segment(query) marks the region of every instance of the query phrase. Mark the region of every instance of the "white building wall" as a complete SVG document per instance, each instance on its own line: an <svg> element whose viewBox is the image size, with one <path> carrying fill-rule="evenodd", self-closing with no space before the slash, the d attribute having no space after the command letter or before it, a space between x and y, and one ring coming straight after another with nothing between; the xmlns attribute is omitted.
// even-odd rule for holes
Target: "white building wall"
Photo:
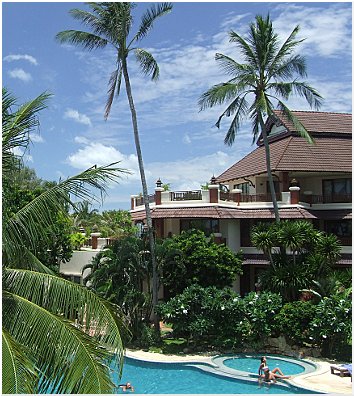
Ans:
<svg viewBox="0 0 354 396"><path fill-rule="evenodd" d="M69 262L60 264L59 271L61 274L75 276L82 276L82 268L86 265L92 263L92 258L96 256L99 250L81 250L79 251L74 251L72 256ZM91 271L91 269L86 269L82 277L86 277Z"/></svg>
<svg viewBox="0 0 354 396"><path fill-rule="evenodd" d="M232 251L236 253L240 250L240 219L226 219L224 220L220 220L220 231L224 239L226 237L227 245ZM232 288L235 292L240 293L240 278L238 275L232 286Z"/></svg>

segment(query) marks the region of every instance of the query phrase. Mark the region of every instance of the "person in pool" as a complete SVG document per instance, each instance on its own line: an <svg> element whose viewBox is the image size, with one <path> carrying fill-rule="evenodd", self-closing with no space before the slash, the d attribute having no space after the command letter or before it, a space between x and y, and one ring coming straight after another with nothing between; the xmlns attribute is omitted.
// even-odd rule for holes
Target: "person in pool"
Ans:
<svg viewBox="0 0 354 396"><path fill-rule="evenodd" d="M262 371L264 372L263 376L264 375L266 371L266 369L268 369L270 373L274 374L275 378L290 378L289 376L285 375L284 374L280 369L279 367L275 367L273 370L269 370L268 366L267 365L267 358L264 356L262 356L261 359L261 363L258 369L258 375L262 376Z"/></svg>
<svg viewBox="0 0 354 396"><path fill-rule="evenodd" d="M125 392L128 390L132 392L134 392L134 387L128 382L126 384L122 384L118 385L119 388L123 388L121 389Z"/></svg>

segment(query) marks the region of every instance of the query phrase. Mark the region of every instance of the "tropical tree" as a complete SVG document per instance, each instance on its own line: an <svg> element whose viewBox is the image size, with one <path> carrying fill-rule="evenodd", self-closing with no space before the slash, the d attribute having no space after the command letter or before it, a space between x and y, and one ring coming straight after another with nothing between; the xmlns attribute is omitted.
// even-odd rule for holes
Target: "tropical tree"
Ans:
<svg viewBox="0 0 354 396"><path fill-rule="evenodd" d="M2 221L2 263L3 267L2 320L2 392L14 394L23 393L112 393L115 387L110 377L109 363L118 369L122 367L123 349L121 333L123 327L123 316L118 308L106 302L84 287L73 283L57 276L35 256L37 244L41 244L48 239L46 230L52 225L53 213L64 213L67 206L73 207L72 196L82 199L92 198L94 188L104 194L108 182L116 181L122 171L113 164L105 167L93 167L48 189L15 212L4 211ZM29 134L38 124L37 113L46 107L50 95L45 93L19 107L16 100L7 90L3 88L2 129L2 158L3 180L7 182L19 162L14 153L27 148L29 141ZM5 194L3 204L5 208L8 204Z"/></svg>
<svg viewBox="0 0 354 396"><path fill-rule="evenodd" d="M216 54L215 58L224 72L232 77L228 81L215 85L200 96L199 103L201 110L230 102L215 124L219 128L223 118L233 116L231 123L223 142L231 147L244 119L250 118L253 126L253 143L261 136L265 150L268 179L274 208L275 220L279 222L279 214L272 174L269 145L266 126L266 117L277 117L274 111L276 108L280 109L283 115L293 124L300 136L306 138L309 143L313 143L313 139L304 126L284 103L292 94L303 96L312 108L319 109L322 99L318 92L304 81L298 80L298 76L302 78L306 76L306 65L304 56L293 53L302 40L295 39L300 29L297 25L282 45L273 28L269 15L267 17L257 16L255 23L251 23L248 35L244 38L235 32L229 31L230 43L235 43L244 58L244 63L240 63L228 56L220 53ZM247 101L250 95L251 102Z"/></svg>
<svg viewBox="0 0 354 396"><path fill-rule="evenodd" d="M329 276L333 270L333 266L340 257L340 246L338 240L334 235L325 233L315 229L311 223L307 221L296 220L298 221L282 221L278 223L260 224L255 226L251 231L251 240L253 245L258 249L262 251L270 263L270 267L260 276L262 288L269 291L281 293L286 301L293 301L297 299L303 290L312 288L313 282Z"/></svg>
<svg viewBox="0 0 354 396"><path fill-rule="evenodd" d="M141 337L142 332L145 323L148 323L152 311L150 285L151 269L150 262L145 259L144 254L146 251L146 247L142 239L131 235L126 235L116 240L93 258L92 264L87 265L82 269L83 273L87 268L91 268L91 272L84 280L85 284L102 297L120 306L128 321L133 340ZM147 290L143 291L143 282L147 280Z"/></svg>
<svg viewBox="0 0 354 396"><path fill-rule="evenodd" d="M109 78L108 96L105 109L105 118L108 118L115 95L119 95L123 76L131 113L135 144L137 154L145 208L153 270L153 305L156 306L158 302L158 283L153 229L149 203L148 193L140 141L136 110L133 98L128 66L128 56L133 53L144 75L151 75L152 80L157 80L159 76L159 67L152 54L145 50L136 46L150 31L156 19L170 12L172 8L172 3L155 4L143 14L140 25L136 33L131 35L131 30L133 22L132 11L135 5L129 2L101 2L88 4L92 12L76 9L71 10L70 14L76 19L91 28L92 32L69 30L58 33L56 37L60 42L83 46L87 50L103 48L109 45L113 48L116 54L115 63L115 69ZM155 314L155 327L159 330L159 321Z"/></svg>

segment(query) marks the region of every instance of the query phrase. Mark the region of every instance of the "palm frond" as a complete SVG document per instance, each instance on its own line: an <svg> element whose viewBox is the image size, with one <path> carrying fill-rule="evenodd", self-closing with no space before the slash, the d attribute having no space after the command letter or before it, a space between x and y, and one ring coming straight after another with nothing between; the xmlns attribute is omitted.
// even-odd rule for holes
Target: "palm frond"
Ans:
<svg viewBox="0 0 354 396"><path fill-rule="evenodd" d="M9 279L5 279L6 287L3 310L6 315L3 324L16 340L30 350L36 361L36 365L41 372L42 376L36 393L108 393L114 388L106 364L114 356L105 348L99 348L99 344L94 337L89 336L74 326L72 322L61 316L61 312L54 314L37 304L28 291L29 287L21 283L21 290L17 289L13 282L8 283ZM43 280L36 285L40 287L39 291L34 297L42 293L44 284ZM44 292L40 299L42 304L47 296ZM34 284L32 275L28 281L30 286ZM116 361L120 362L121 356L117 355ZM71 291L62 284L66 292ZM25 290L28 298L22 296ZM39 333L39 328L47 330ZM117 329L109 328L117 333ZM15 290L21 293L16 294Z"/></svg>
<svg viewBox="0 0 354 396"><path fill-rule="evenodd" d="M25 348L13 339L9 332L2 328L2 394L31 394L36 387L38 379L35 368L35 363L27 356Z"/></svg>
<svg viewBox="0 0 354 396"><path fill-rule="evenodd" d="M287 78L288 79L292 78L293 74L295 73L303 77L307 75L305 58L300 55L296 55L288 58L280 63L275 67L268 71L267 76L267 82L271 79L283 79Z"/></svg>
<svg viewBox="0 0 354 396"><path fill-rule="evenodd" d="M307 143L313 144L315 143L312 137L305 127L300 121L290 110L284 103L279 100L278 101L278 107L281 111L282 113L287 119L295 128L299 135L304 138L309 142Z"/></svg>
<svg viewBox="0 0 354 396"><path fill-rule="evenodd" d="M224 115L229 116L235 112L236 113L231 123L227 133L224 139L224 144L231 146L235 139L237 133L240 127L242 120L247 116L248 112L248 103L246 99L246 93L242 96L237 97L220 117L216 125L218 127L219 127L221 119Z"/></svg>
<svg viewBox="0 0 354 396"><path fill-rule="evenodd" d="M236 43L242 54L245 58L245 62L250 64L252 68L256 68L258 67L258 63L256 55L253 51L252 49L245 39L243 39L240 35L233 31L229 32L229 34L230 39L228 41Z"/></svg>
<svg viewBox="0 0 354 396"><path fill-rule="evenodd" d="M287 56L291 54L294 49L302 42L305 40L303 39L297 40L295 39L300 29L300 25L297 25L293 30L289 36L285 41L277 53L274 57L271 64L268 69L269 76L273 74L274 70L278 69L279 65L283 63Z"/></svg>
<svg viewBox="0 0 354 396"><path fill-rule="evenodd" d="M241 64L237 62L230 57L220 53L216 53L215 58L218 63L223 71L228 74L233 76L235 78L240 78L245 79L246 76L254 82L254 69L247 64Z"/></svg>
<svg viewBox="0 0 354 396"><path fill-rule="evenodd" d="M237 95L241 88L236 84L228 82L227 83L223 83L215 85L207 91L202 94L199 99L198 104L201 110L212 107L222 104L226 101L233 99L235 95Z"/></svg>
<svg viewBox="0 0 354 396"><path fill-rule="evenodd" d="M109 86L108 92L108 96L105 108L105 112L104 117L107 120L108 117L110 112L114 97L115 93L118 96L120 92L122 77L122 70L119 62L117 69L111 74L111 75L108 86Z"/></svg>
<svg viewBox="0 0 354 396"><path fill-rule="evenodd" d="M52 213L57 213L66 204L73 206L70 196L75 196L81 200L93 199L93 189L100 192L101 196L105 193L108 182L115 182L120 178L122 173L130 173L125 170L113 166L118 163L114 163L107 166L98 167L94 166L83 172L60 183L46 191L22 208L6 221L3 227L3 249L7 258L11 261L13 257L17 263L16 257L21 257L22 246L27 246L35 250L36 242L43 237L45 228L51 225L52 221Z"/></svg>
<svg viewBox="0 0 354 396"><path fill-rule="evenodd" d="M134 37L132 41L138 41L145 37L153 26L154 21L158 18L172 11L173 3L161 3L159 4L154 4L150 9L146 10L142 17L140 25L138 31Z"/></svg>
<svg viewBox="0 0 354 396"><path fill-rule="evenodd" d="M82 31L72 30L68 30L60 32L56 35L56 39L61 43L69 43L75 45L81 45L84 49L91 50L99 48L104 48L108 44L108 40L94 34Z"/></svg>
<svg viewBox="0 0 354 396"><path fill-rule="evenodd" d="M141 69L144 75L151 75L151 79L154 81L158 79L159 75L159 68L157 63L152 54L145 50L140 48L135 49L135 54L138 61Z"/></svg>
<svg viewBox="0 0 354 396"><path fill-rule="evenodd" d="M294 89L298 95L304 97L311 107L318 111L320 107L321 107L323 98L322 97L318 92L318 91L309 85L305 82L293 81L292 84Z"/></svg>
<svg viewBox="0 0 354 396"><path fill-rule="evenodd" d="M8 172L12 170L13 168L14 149L20 147L26 149L30 141L29 134L39 126L39 121L37 117L38 112L47 107L47 101L52 95L46 92L44 92L34 99L27 102L15 109L17 105L17 101L5 88L3 91L3 99L2 110L3 114L2 125L2 157L3 177L6 177Z"/></svg>

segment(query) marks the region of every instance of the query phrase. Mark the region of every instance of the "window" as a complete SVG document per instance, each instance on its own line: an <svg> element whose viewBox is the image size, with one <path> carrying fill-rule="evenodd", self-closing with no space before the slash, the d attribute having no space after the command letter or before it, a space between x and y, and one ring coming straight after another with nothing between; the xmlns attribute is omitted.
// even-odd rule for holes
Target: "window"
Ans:
<svg viewBox="0 0 354 396"><path fill-rule="evenodd" d="M352 190L352 184L351 179L347 178L342 178L344 179L323 180L323 191L324 195L330 195L334 194L341 195L351 194Z"/></svg>
<svg viewBox="0 0 354 396"><path fill-rule="evenodd" d="M327 233L331 233L337 236L343 246L350 246L351 244L352 232L352 224L351 220L329 220L325 221L325 230Z"/></svg>
<svg viewBox="0 0 354 396"><path fill-rule="evenodd" d="M219 231L219 220L217 219L181 219L180 222L180 227L181 231L186 231L191 229L195 229L203 231L207 236L211 235L213 233L218 233Z"/></svg>
<svg viewBox="0 0 354 396"><path fill-rule="evenodd" d="M249 183L247 182L243 183L234 185L233 189L241 189L243 194L245 194L249 195Z"/></svg>

